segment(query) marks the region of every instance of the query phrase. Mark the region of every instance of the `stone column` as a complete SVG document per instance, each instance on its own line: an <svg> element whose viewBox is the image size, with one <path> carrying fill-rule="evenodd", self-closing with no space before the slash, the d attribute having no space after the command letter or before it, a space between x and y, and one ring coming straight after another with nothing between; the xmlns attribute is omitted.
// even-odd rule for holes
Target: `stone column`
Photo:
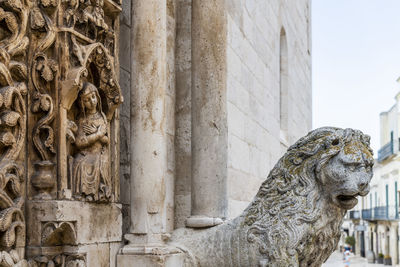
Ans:
<svg viewBox="0 0 400 267"><path fill-rule="evenodd" d="M135 235L147 235L146 242L157 243L161 241L159 237L163 230L164 224L162 220L163 212L162 208L165 195L164 178L167 171L167 161L166 148L167 144L165 130L165 114L166 74L166 0L134 0L132 6L132 38L131 42L134 49L132 53L131 114L131 152L132 159L131 164L131 221L130 232Z"/></svg>
<svg viewBox="0 0 400 267"><path fill-rule="evenodd" d="M130 219L130 233L125 235L125 239L129 240L129 244L122 248L117 260L118 266L152 266L162 254L166 261L171 251L163 245L163 239L166 229L165 203L166 189L165 181L167 173L167 148L166 115L167 71L166 53L167 47L166 9L167 5L166 0L132 0L132 25L131 40L132 52L131 104L131 177L130 204L131 208Z"/></svg>
<svg viewBox="0 0 400 267"><path fill-rule="evenodd" d="M390 255L392 259L392 264L398 264L397 260L398 258L398 231L397 233L398 226L398 222L392 222L390 226L390 233L389 231L390 237Z"/></svg>
<svg viewBox="0 0 400 267"><path fill-rule="evenodd" d="M360 236L361 236L359 231L355 231L355 241L356 239L355 246L355 253L356 255L360 255L360 248L361 240Z"/></svg>
<svg viewBox="0 0 400 267"><path fill-rule="evenodd" d="M192 0L192 7L192 187L191 191L192 197L192 205L191 216L186 223L188 227L205 227L220 224L226 216L227 206L226 188L227 168L227 96L226 71L227 21L225 7L225 0Z"/></svg>

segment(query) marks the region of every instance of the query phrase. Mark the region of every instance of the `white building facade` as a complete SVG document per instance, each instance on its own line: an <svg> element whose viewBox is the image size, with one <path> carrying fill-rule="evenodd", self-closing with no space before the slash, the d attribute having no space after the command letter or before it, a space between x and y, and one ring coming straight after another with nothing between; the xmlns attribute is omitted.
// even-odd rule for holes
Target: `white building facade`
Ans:
<svg viewBox="0 0 400 267"><path fill-rule="evenodd" d="M399 134L400 120L400 93L395 96L396 103L387 111L380 113L380 143L381 147L378 152L377 158L374 168L374 175L370 184L371 189L369 195L360 199L358 204L349 214L349 218L352 222L347 227L350 235L354 235L356 239L356 253L368 257L373 253L376 259L380 255L391 259L392 264L399 264L399 218L400 160Z"/></svg>

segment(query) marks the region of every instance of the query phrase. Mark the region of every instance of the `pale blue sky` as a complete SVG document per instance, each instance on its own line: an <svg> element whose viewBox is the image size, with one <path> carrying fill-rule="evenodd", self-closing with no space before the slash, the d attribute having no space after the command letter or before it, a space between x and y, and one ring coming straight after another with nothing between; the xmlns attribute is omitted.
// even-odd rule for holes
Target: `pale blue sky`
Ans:
<svg viewBox="0 0 400 267"><path fill-rule="evenodd" d="M324 126L350 127L359 129L371 136L371 143L376 155L380 146L379 135L379 113L387 110L395 103L394 98L395 94L400 91L400 85L395 81L400 75L400 0L312 0L312 27L313 101L313 128Z"/></svg>

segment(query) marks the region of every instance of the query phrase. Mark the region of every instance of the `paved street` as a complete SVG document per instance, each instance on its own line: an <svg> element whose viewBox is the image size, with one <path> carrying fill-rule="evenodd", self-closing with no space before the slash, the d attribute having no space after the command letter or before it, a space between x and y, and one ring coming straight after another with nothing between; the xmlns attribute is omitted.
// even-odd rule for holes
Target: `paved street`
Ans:
<svg viewBox="0 0 400 267"><path fill-rule="evenodd" d="M353 267L378 267L385 266L382 264L368 264L366 259L361 257L356 256L352 256L350 262L350 266ZM344 266L341 253L340 253L336 251L331 256L326 263L321 266L323 267L339 267Z"/></svg>

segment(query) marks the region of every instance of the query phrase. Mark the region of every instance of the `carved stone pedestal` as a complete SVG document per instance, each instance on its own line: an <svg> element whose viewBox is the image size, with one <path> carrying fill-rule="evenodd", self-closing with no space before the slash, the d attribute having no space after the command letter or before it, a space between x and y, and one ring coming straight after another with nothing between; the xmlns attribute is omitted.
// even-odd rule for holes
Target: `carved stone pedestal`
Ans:
<svg viewBox="0 0 400 267"><path fill-rule="evenodd" d="M154 254L134 255L117 255L117 266L120 267L174 267L178 267L183 266L183 254L179 253L177 254L162 254L158 255Z"/></svg>
<svg viewBox="0 0 400 267"><path fill-rule="evenodd" d="M156 235L146 235L126 234L125 239L130 243L119 250L119 254L117 257L117 267L139 267L146 266L150 267L154 266L177 267L183 266L184 255L180 250L175 247L162 244L160 240L168 238L170 236Z"/></svg>
<svg viewBox="0 0 400 267"><path fill-rule="evenodd" d="M115 266L115 257L120 247L122 232L122 223L121 204L111 203L106 204L75 201L30 201L27 205L27 218L31 223L27 225L27 231L29 238L27 246L27 258L37 262L52 261L58 266L65 266L57 263L60 260L64 262L73 260L77 263L84 262L86 266Z"/></svg>

